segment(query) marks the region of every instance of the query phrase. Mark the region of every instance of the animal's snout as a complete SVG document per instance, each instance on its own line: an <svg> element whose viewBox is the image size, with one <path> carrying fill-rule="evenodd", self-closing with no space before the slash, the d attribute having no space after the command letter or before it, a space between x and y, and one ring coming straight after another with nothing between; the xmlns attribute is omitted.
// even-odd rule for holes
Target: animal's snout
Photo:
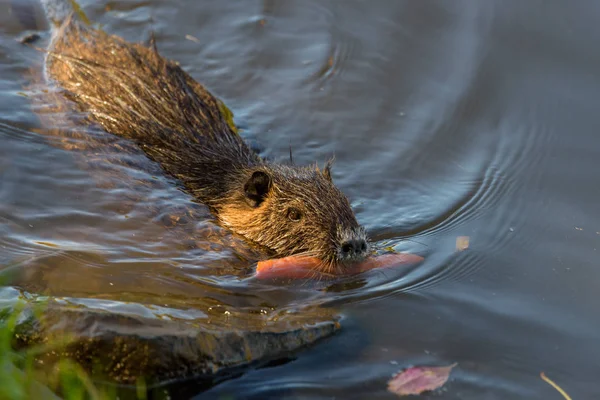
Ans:
<svg viewBox="0 0 600 400"><path fill-rule="evenodd" d="M341 252L341 258L344 260L360 260L366 257L368 252L368 245L366 240L362 238L352 239L346 241L342 243L340 248Z"/></svg>

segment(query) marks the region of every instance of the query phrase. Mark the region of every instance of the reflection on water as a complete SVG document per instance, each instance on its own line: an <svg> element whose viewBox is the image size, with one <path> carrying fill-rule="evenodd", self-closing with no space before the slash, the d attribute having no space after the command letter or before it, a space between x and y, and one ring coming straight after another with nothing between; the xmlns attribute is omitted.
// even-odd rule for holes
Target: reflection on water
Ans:
<svg viewBox="0 0 600 400"><path fill-rule="evenodd" d="M397 370L407 365L460 363L442 397L447 398L549 398L557 394L538 377L542 369L576 398L596 398L600 393L596 382L599 318L595 305L600 241L600 188L596 179L600 157L598 99L600 62L596 3L538 5L531 2L458 2L259 1L239 2L80 2L90 17L109 31L132 41L144 41L154 29L159 48L224 100L234 112L242 134L272 160L285 160L291 144L296 163L322 162L335 153L334 181L349 195L358 217L378 246L426 255L426 262L417 268L370 274L328 286L257 282L250 276L260 255L239 239L216 226L209 213L127 144L113 145L100 157L85 148L74 149L55 141L33 111L29 69L39 65L42 54L13 40L31 29L7 12L0 19L0 259L15 288L69 299L82 306L109 309L120 303L131 313L170 313L177 318L203 318L230 313L271 315L309 305L331 305L344 317L342 333L300 354L292 363L255 370L217 386L197 398L211 398L243 391L250 397L386 398L385 381ZM471 236L469 250L455 253L456 236ZM42 21L37 8L34 20Z"/></svg>

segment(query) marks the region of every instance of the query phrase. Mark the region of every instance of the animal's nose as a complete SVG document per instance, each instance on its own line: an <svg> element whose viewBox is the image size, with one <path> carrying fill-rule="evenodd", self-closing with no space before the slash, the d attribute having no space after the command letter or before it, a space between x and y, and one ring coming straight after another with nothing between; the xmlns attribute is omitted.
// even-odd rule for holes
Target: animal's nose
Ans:
<svg viewBox="0 0 600 400"><path fill-rule="evenodd" d="M342 243L341 248L342 254L344 258L360 257L366 255L367 250L368 248L366 240L362 239L351 239Z"/></svg>

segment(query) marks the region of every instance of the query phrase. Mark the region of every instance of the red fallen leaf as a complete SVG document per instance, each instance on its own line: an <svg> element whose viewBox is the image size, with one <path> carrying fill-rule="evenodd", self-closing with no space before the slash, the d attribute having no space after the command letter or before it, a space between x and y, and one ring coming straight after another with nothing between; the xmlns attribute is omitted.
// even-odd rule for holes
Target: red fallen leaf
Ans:
<svg viewBox="0 0 600 400"><path fill-rule="evenodd" d="M412 367L398 373L388 382L388 391L396 394L400 396L411 395L417 395L425 391L429 391L434 390L442 386L448 380L450 372L457 364L456 363L445 367Z"/></svg>
<svg viewBox="0 0 600 400"><path fill-rule="evenodd" d="M257 266L256 277L263 279L279 278L302 279L312 278L317 279L324 279L342 276L347 276L354 275L374 269L395 267L398 266L418 263L423 261L423 257L408 253L392 253L369 258L361 263L345 267L342 273L335 274L330 274L317 270L321 263L318 258L310 257L300 257L292 256L283 258L260 261Z"/></svg>

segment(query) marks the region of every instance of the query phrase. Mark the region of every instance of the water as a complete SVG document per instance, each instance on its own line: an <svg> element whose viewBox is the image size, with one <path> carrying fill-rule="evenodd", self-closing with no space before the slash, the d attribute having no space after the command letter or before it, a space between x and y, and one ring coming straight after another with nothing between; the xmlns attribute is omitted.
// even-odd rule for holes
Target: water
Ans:
<svg viewBox="0 0 600 400"><path fill-rule="evenodd" d="M600 164L600 114L597 110L600 82L598 6L595 2L563 3L504 1L473 2L349 1L113 2L81 1L88 16L109 31L132 41L144 41L154 29L161 53L175 60L232 108L245 137L260 147L262 156L285 161L291 144L296 163L324 162L335 153L334 180L350 198L360 221L377 244L426 255L425 263L412 271L369 275L356 282L323 290L260 284L249 279L256 257L244 245L217 228L200 205L194 220L171 229L162 222L177 209L192 206L189 197L177 189L176 183L159 175L154 186L136 185L153 179L148 172L131 170L107 177L84 167L80 156L50 144L38 131L43 128L23 92L28 68L39 64L42 55L15 42L28 28L5 11L0 19L0 262L23 274L18 287L31 292L87 299L91 306L108 308L109 300L168 306L193 319L193 310L209 298L232 309L255 310L268 302L272 310L292 308L310 299L335 306L344 318L342 332L300 353L286 364L253 370L197 395L198 400L243 393L243 398L395 398L385 390L389 376L407 365L459 363L445 389L422 398L466 399L561 398L539 375L542 370L576 399L597 399L600 319L595 301L600 277L598 260L600 244L600 186L596 175ZM457 236L470 236L470 248L462 253L454 251Z"/></svg>

